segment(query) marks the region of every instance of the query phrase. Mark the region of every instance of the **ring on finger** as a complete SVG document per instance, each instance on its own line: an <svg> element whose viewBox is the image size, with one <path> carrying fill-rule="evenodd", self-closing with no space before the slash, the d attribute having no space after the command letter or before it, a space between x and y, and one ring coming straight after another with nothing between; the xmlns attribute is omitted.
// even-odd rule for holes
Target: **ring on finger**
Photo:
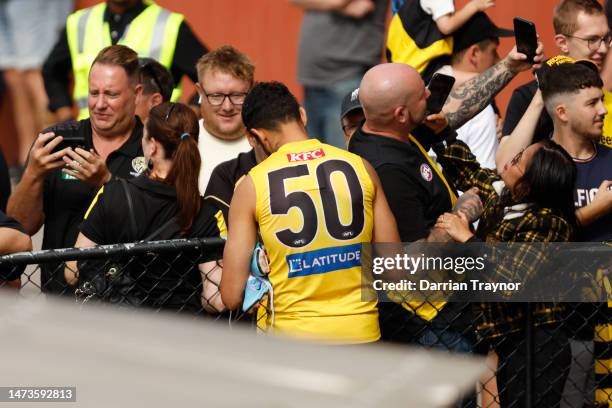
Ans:
<svg viewBox="0 0 612 408"><path fill-rule="evenodd" d="M82 165L81 164L78 160L75 160L77 159L73 160L72 164L74 167L78 167Z"/></svg>

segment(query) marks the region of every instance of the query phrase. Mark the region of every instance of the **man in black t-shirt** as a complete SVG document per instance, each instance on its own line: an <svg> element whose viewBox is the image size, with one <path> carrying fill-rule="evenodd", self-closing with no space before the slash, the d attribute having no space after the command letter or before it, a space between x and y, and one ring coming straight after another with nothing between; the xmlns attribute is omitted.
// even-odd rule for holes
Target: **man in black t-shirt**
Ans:
<svg viewBox="0 0 612 408"><path fill-rule="evenodd" d="M93 62L89 77L89 90L88 103L90 118L79 122L66 122L58 124L39 136L32 146L24 174L8 203L8 214L22 223L26 232L32 236L45 223L42 249L70 247L74 245L85 211L99 187L115 176L127 178L140 174L146 167L141 147L142 125L135 113L136 98L143 89L138 83L138 57L134 51L125 46L115 45L103 49ZM63 274L62 264L42 264L42 291L54 293L69 293ZM62 137L78 141L66 147L61 143L66 141Z"/></svg>

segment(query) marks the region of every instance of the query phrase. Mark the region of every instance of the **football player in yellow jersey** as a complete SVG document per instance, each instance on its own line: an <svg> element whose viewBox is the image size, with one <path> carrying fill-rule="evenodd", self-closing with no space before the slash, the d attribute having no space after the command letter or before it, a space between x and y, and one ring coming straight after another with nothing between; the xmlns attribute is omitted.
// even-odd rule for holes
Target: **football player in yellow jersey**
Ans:
<svg viewBox="0 0 612 408"><path fill-rule="evenodd" d="M271 155L251 170L235 190L229 212L230 228L224 254L224 271L220 287L222 299L229 309L236 309L241 305L252 252L259 234L270 259L270 280L273 291L274 320L268 319L269 329L273 333L343 344L375 342L380 338L376 303L362 301L361 244L373 242L400 242L396 224L374 170L365 160L344 150L308 138L305 128L306 114L284 84L275 82L257 84L247 96L242 109L243 122L248 130Z"/></svg>

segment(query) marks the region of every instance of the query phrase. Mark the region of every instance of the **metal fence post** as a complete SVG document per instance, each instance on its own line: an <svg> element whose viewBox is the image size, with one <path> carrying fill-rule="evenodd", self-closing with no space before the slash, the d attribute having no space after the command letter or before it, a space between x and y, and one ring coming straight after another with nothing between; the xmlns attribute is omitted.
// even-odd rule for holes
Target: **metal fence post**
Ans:
<svg viewBox="0 0 612 408"><path fill-rule="evenodd" d="M525 360L526 364L525 371L526 378L525 379L526 390L525 395L525 407L530 408L534 407L533 400L534 373L533 342L533 328L532 303L527 302L524 309L525 317L525 354L526 352Z"/></svg>

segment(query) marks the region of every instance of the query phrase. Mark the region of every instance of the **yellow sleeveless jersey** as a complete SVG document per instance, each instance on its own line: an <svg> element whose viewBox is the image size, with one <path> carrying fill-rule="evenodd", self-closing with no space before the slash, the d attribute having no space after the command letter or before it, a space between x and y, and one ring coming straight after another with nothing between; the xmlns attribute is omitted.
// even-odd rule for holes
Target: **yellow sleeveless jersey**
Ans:
<svg viewBox="0 0 612 408"><path fill-rule="evenodd" d="M612 148L612 93L608 92L609 91L604 90L604 104L608 112L604 119L603 134L600 140L600 144Z"/></svg>
<svg viewBox="0 0 612 408"><path fill-rule="evenodd" d="M256 215L261 238L270 258L270 281L274 290L273 304L275 315L271 330L275 333L340 343L364 343L378 340L380 336L376 303L361 301L361 244L371 242L373 225L373 203L375 188L360 157L341 149L322 143L315 138L286 144L249 172L256 189Z"/></svg>

